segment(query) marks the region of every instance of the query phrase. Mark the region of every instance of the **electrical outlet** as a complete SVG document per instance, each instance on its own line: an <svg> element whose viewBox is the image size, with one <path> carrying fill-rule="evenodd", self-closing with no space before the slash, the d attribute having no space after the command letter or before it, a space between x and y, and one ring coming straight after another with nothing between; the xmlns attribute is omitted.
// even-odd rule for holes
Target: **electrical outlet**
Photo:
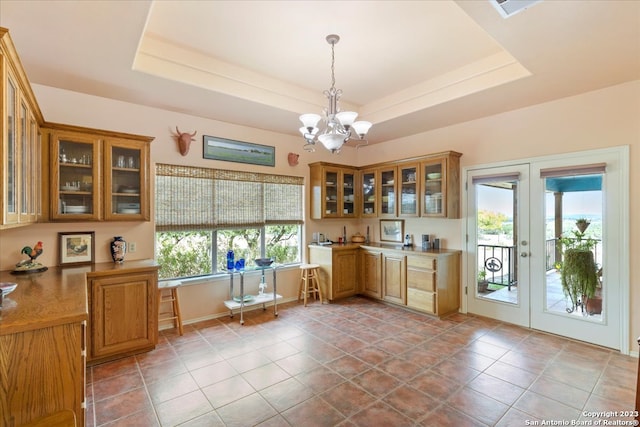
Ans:
<svg viewBox="0 0 640 427"><path fill-rule="evenodd" d="M128 245L128 250L131 254L132 253L136 252L136 243L134 242L129 242Z"/></svg>

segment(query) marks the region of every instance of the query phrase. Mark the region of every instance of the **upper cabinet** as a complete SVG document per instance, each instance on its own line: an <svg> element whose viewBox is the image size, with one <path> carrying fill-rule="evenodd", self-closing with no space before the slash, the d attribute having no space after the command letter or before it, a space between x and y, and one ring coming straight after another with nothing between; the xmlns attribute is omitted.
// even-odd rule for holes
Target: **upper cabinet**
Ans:
<svg viewBox="0 0 640 427"><path fill-rule="evenodd" d="M421 199L423 200L422 211L422 216L429 217L460 218L460 153L452 152L447 152L428 158L421 162Z"/></svg>
<svg viewBox="0 0 640 427"><path fill-rule="evenodd" d="M358 186L358 175L356 169L325 163L319 162L310 164L311 188L311 218L315 219L330 218L355 218L358 214L359 195Z"/></svg>
<svg viewBox="0 0 640 427"><path fill-rule="evenodd" d="M47 123L43 130L49 141L49 153L50 165L49 218L53 221L113 221L122 220L133 221L150 219L149 173L150 163L150 142L154 138Z"/></svg>
<svg viewBox="0 0 640 427"><path fill-rule="evenodd" d="M26 225L39 221L42 214L41 195L41 186L42 178L40 125L43 121L42 115L7 30L0 27L0 99L0 146L1 150L0 171L1 180L0 191L0 229Z"/></svg>
<svg viewBox="0 0 640 427"><path fill-rule="evenodd" d="M460 218L460 158L462 154L454 151L448 151L415 158L367 166L360 168L351 168L336 164L320 162L310 164L311 200L311 219L329 218L378 217L383 218L406 217L427 217Z"/></svg>

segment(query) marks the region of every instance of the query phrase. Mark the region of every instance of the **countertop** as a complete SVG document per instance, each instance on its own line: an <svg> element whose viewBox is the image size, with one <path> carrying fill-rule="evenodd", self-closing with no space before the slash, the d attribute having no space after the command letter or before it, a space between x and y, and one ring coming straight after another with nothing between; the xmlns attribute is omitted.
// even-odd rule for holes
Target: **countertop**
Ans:
<svg viewBox="0 0 640 427"><path fill-rule="evenodd" d="M46 271L38 273L20 274L13 274L9 271L0 271L0 282L13 282L18 284L17 289L4 298L3 306L0 310L0 336L68 323L84 321L88 318L87 283L87 277L94 277L122 270L129 272L150 268L158 268L154 260L127 261L123 264L103 263L74 267L51 267Z"/></svg>
<svg viewBox="0 0 640 427"><path fill-rule="evenodd" d="M445 254L460 253L460 250L442 249L424 249L420 246L415 246L417 245L406 247L399 243L370 242L372 243L353 243L324 245L310 244L307 246L310 248L324 248L327 250L341 250L363 248L371 250L392 250L392 251L422 255L436 255Z"/></svg>

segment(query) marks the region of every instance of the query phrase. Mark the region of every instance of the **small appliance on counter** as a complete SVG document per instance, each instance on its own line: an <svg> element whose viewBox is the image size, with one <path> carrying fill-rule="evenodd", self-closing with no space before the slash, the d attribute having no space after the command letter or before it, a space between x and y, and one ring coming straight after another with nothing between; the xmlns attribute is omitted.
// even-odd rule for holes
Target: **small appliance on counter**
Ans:
<svg viewBox="0 0 640 427"><path fill-rule="evenodd" d="M324 233L314 232L313 234L313 238L312 243L319 245L331 245L333 242L327 239L326 240L326 235Z"/></svg>

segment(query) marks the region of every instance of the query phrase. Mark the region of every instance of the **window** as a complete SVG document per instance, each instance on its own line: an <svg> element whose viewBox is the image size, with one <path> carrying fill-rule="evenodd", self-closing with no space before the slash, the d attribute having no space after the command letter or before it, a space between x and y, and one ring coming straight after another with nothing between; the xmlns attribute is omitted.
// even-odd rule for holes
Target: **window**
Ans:
<svg viewBox="0 0 640 427"><path fill-rule="evenodd" d="M191 277L215 274L226 270L226 252L233 249L237 259L244 258L249 265L257 257L270 257L283 264L300 262L301 248L301 225L303 221L303 178L237 171L158 164L156 168L156 257L161 267L159 275L162 279Z"/></svg>

